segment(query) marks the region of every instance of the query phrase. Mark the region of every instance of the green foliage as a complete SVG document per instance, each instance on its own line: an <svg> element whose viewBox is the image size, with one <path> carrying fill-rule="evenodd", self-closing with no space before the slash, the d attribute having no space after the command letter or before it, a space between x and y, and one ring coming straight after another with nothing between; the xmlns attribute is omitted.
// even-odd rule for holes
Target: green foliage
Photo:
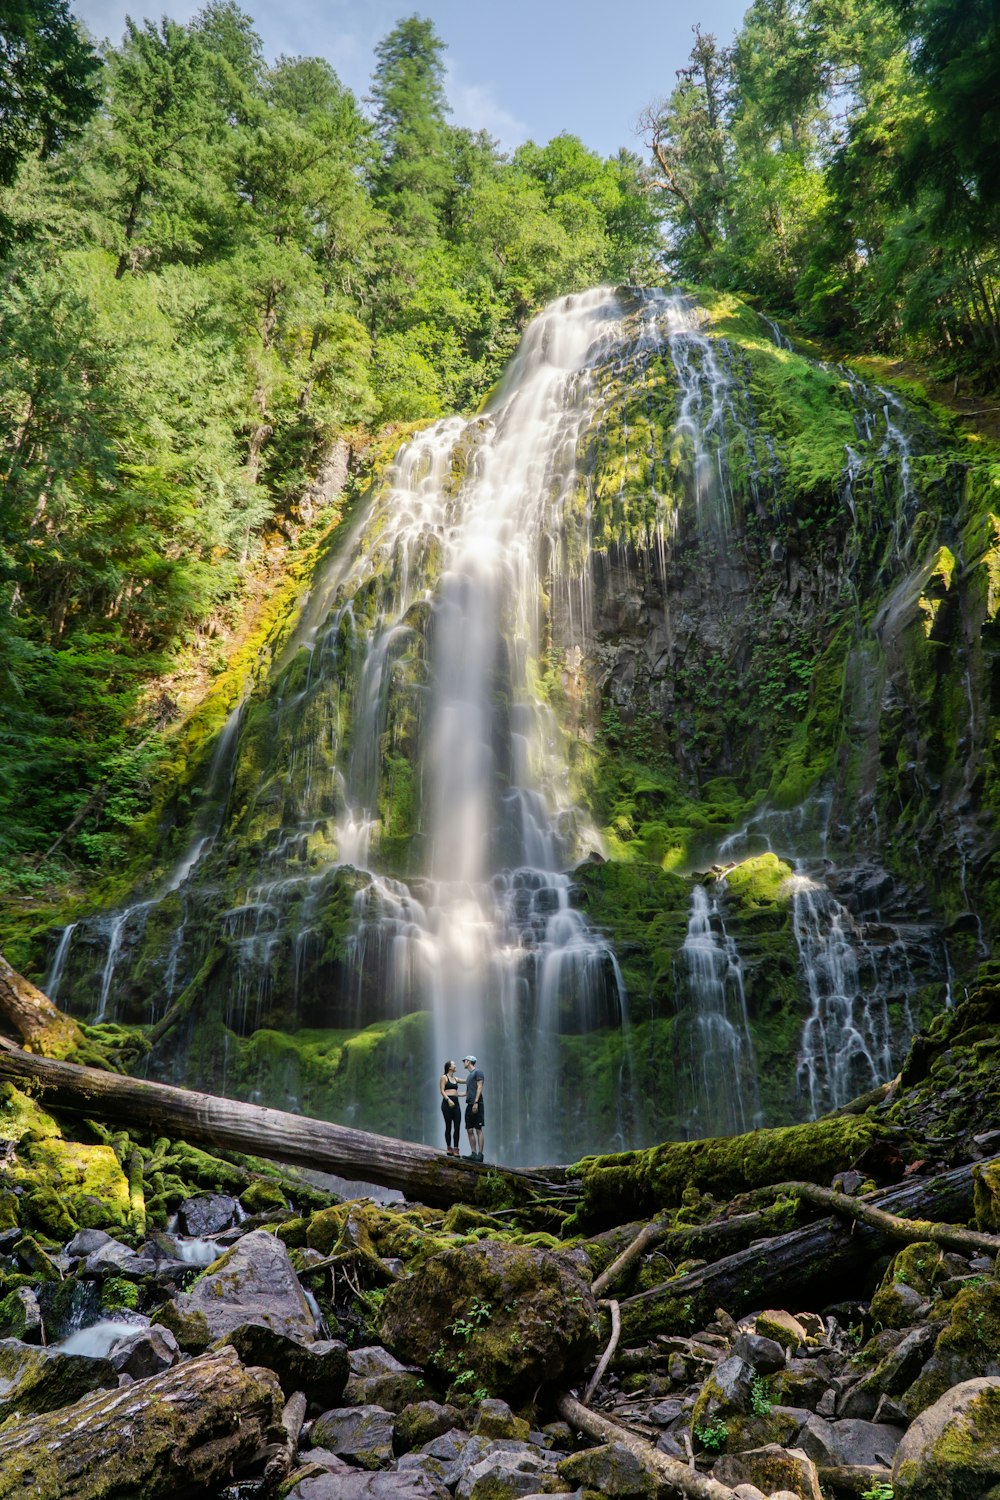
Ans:
<svg viewBox="0 0 1000 1500"><path fill-rule="evenodd" d="M751 1411L754 1416L761 1417L769 1416L772 1410L773 1404L768 1380L758 1375L753 1377L751 1384Z"/></svg>
<svg viewBox="0 0 1000 1500"><path fill-rule="evenodd" d="M478 403L506 361L526 320L547 298L608 278L642 273L657 255L658 217L644 194L640 164L626 154L605 163L568 135L504 158L491 140L448 123L442 43L427 20L402 20L378 47L371 123L324 59L282 57L269 66L251 20L233 0L210 0L189 24L128 20L120 44L107 47L103 70L61 0L19 0L5 15L0 55L0 188L16 188L0 202L0 431L0 859L5 885L32 889L34 860L63 836L61 856L86 868L120 866L129 831L149 810L162 777L164 734L179 711L172 691L153 686L163 672L207 659L210 636L237 623L239 592L267 544L297 534L299 500L335 441L370 423L416 421ZM398 758L386 848L401 864L418 810L411 767Z"/></svg>
<svg viewBox="0 0 1000 1500"><path fill-rule="evenodd" d="M861 1500L894 1500L894 1490L893 1485L885 1481L876 1481L861 1494Z"/></svg>
<svg viewBox="0 0 1000 1500"><path fill-rule="evenodd" d="M729 1438L729 1427L723 1419L717 1419L694 1428L694 1435L702 1448L709 1452L718 1453L724 1449Z"/></svg>

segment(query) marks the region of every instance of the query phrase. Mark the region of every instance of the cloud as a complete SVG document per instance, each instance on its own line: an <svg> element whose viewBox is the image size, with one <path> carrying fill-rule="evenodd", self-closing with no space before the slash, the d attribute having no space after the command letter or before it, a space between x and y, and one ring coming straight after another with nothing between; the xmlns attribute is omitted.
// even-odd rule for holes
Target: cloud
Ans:
<svg viewBox="0 0 1000 1500"><path fill-rule="evenodd" d="M456 125L464 126L474 131L484 130L498 139L503 147L511 148L528 139L531 130L523 121L504 107L495 97L491 85L464 82L456 65L450 61L446 69L446 91L451 107L451 118Z"/></svg>

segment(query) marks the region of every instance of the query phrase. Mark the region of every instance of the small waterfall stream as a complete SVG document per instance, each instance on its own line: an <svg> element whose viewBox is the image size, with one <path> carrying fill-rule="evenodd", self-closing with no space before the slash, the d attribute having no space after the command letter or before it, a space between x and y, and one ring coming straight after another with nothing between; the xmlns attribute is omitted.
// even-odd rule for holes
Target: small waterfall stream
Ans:
<svg viewBox="0 0 1000 1500"><path fill-rule="evenodd" d="M678 992L689 1009L680 1013L688 1022L687 1063L693 1086L693 1100L688 1133L691 1138L739 1134L761 1124L756 1067L745 994L743 967L734 941L726 932L717 901L710 902L704 886L697 882L693 887L687 934L678 956Z"/></svg>

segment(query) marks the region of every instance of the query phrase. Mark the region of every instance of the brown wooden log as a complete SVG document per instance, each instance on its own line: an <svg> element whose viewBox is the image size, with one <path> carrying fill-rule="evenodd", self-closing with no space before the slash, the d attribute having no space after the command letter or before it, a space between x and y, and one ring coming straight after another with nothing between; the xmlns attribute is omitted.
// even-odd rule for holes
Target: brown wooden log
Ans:
<svg viewBox="0 0 1000 1500"><path fill-rule="evenodd" d="M243 1368L234 1349L228 1346L117 1390L96 1392L63 1409L9 1423L0 1433L0 1500L104 1500L109 1495L142 1495L143 1500L190 1500L211 1492L261 1452L282 1414L281 1390L271 1370Z"/></svg>
<svg viewBox="0 0 1000 1500"><path fill-rule="evenodd" d="M846 1226L831 1217L783 1234L760 1240L748 1247L689 1273L620 1301L623 1343L641 1343L657 1333L686 1332L705 1325L720 1304L735 1318L752 1309L776 1305L806 1309L849 1297L859 1290L871 1262L893 1244L884 1231L859 1222ZM971 1163L930 1179L919 1179L872 1195L872 1200L887 1211L906 1217L960 1220L972 1213L973 1169Z"/></svg>
<svg viewBox="0 0 1000 1500"><path fill-rule="evenodd" d="M558 1188L546 1177L534 1177L530 1171L483 1165L449 1157L443 1150L385 1137L274 1109L34 1056L0 1039L0 1078L23 1084L29 1081L53 1108L114 1121L168 1136L320 1170L355 1181L372 1182L402 1192L406 1197L434 1206L448 1206L455 1201L476 1202L489 1172L492 1189L505 1190L510 1200L530 1205L537 1195L550 1201Z"/></svg>
<svg viewBox="0 0 1000 1500"><path fill-rule="evenodd" d="M22 976L0 954L0 1016L21 1040L28 1051L54 1058L64 1058L86 1042L83 1033L76 1022L59 1010L45 994Z"/></svg>
<svg viewBox="0 0 1000 1500"><path fill-rule="evenodd" d="M307 1398L303 1392L295 1392L286 1404L281 1417L281 1435L265 1466L264 1478L269 1486L275 1487L289 1475L296 1458L299 1440L307 1411Z"/></svg>
<svg viewBox="0 0 1000 1500"><path fill-rule="evenodd" d="M569 1394L560 1394L555 1401L556 1409L570 1426L602 1442L618 1442L630 1450L644 1466L659 1475L663 1483L669 1485L691 1500L734 1500L734 1490L661 1452L650 1443L627 1428L588 1408Z"/></svg>

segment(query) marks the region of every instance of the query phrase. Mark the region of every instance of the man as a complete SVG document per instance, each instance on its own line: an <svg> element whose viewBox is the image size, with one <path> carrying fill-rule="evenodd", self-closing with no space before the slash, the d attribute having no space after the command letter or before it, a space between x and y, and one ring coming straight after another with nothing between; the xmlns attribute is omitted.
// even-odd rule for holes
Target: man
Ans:
<svg viewBox="0 0 1000 1500"><path fill-rule="evenodd" d="M484 1111L483 1092L484 1076L477 1066L477 1057L473 1054L463 1058L463 1065L469 1069L465 1082L465 1096L466 1100L465 1121L471 1153L465 1159L481 1163L484 1159Z"/></svg>

